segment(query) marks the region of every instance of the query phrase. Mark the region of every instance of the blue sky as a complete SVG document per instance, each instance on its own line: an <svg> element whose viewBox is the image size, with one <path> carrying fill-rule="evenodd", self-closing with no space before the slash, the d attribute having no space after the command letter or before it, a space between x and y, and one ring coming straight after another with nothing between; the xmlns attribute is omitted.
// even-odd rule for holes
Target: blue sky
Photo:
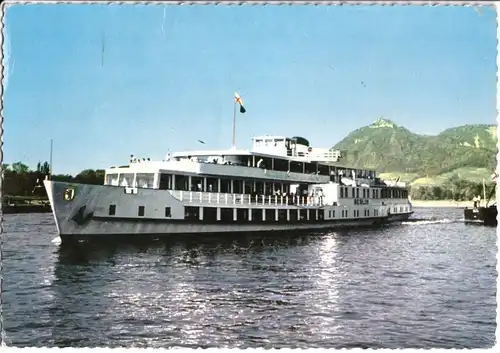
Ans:
<svg viewBox="0 0 500 353"><path fill-rule="evenodd" d="M383 116L418 133L437 133L449 127L470 123L496 123L496 21L493 9L475 10L469 7L385 6L246 6L17 5L7 9L5 19L8 42L4 46L8 59L8 80L4 98L4 163L22 161L34 167L38 160L49 160L50 138L54 139L54 173L75 173L87 168L102 168L127 163L129 154L161 159L168 151L202 148L230 148L232 136L233 95L237 89L248 112L237 116L237 147L249 148L251 136L269 134L306 136L316 147L330 147L356 128L366 125ZM197 144L198 139L206 140L206 145Z"/></svg>

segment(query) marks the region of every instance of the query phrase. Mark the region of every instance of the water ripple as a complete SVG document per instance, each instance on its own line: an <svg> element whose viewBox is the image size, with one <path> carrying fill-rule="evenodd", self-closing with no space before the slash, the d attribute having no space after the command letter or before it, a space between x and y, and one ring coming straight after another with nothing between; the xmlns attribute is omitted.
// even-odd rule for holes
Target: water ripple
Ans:
<svg viewBox="0 0 500 353"><path fill-rule="evenodd" d="M7 234L4 246L4 320L8 345L24 346L94 347L98 346L173 347L249 347L420 348L478 348L494 346L496 325L496 229L466 226L458 221L461 216L458 210L419 210L418 218L429 219L375 231L307 234L287 237L260 236L160 242L149 244L119 244L104 246L85 245L70 247L53 242L56 232L50 215L6 215L4 225Z"/></svg>

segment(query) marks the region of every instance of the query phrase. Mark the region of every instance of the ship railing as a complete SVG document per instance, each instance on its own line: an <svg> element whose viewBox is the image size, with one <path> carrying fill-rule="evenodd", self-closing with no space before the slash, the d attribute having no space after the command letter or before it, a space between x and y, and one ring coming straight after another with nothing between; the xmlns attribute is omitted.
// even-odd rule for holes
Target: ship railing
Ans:
<svg viewBox="0 0 500 353"><path fill-rule="evenodd" d="M284 206L288 205L293 206L301 206L305 207L310 206L323 206L323 200L317 197L299 196L267 195L236 194L222 193L214 193L195 191L191 191L171 190L170 193L177 199L183 202L220 205L263 205Z"/></svg>

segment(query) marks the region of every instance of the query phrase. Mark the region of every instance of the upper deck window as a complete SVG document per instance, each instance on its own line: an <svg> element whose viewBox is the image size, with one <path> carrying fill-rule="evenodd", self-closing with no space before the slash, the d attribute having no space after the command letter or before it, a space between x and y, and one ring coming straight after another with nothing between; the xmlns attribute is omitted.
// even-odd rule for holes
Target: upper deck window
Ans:
<svg viewBox="0 0 500 353"><path fill-rule="evenodd" d="M119 186L130 187L133 185L134 175L134 173L124 173L119 175Z"/></svg>
<svg viewBox="0 0 500 353"><path fill-rule="evenodd" d="M104 185L108 185L117 186L119 185L119 176L116 172L116 174L107 174L105 178L105 182Z"/></svg>
<svg viewBox="0 0 500 353"><path fill-rule="evenodd" d="M135 186L141 188L153 188L154 186L154 174L152 173L137 173L136 176L136 181Z"/></svg>

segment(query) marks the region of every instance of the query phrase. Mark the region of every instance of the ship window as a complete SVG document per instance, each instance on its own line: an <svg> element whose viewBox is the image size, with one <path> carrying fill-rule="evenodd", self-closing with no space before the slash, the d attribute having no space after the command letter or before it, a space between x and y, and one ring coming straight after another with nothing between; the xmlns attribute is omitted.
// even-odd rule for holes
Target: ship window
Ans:
<svg viewBox="0 0 500 353"><path fill-rule="evenodd" d="M290 161L290 172L298 173L302 173L303 171L304 166L303 162L300 162Z"/></svg>
<svg viewBox="0 0 500 353"><path fill-rule="evenodd" d="M290 217L290 222L296 222L298 219L298 214L299 210L291 209L289 213Z"/></svg>
<svg viewBox="0 0 500 353"><path fill-rule="evenodd" d="M289 162L288 160L278 159L274 159L274 167L273 169L277 171L281 171L285 172L289 170Z"/></svg>
<svg viewBox="0 0 500 353"><path fill-rule="evenodd" d="M287 210L285 209L279 209L278 212L278 221L281 222L286 222L287 220Z"/></svg>
<svg viewBox="0 0 500 353"><path fill-rule="evenodd" d="M254 192L258 195L263 195L264 193L264 183L259 181L257 182L256 180L254 188Z"/></svg>
<svg viewBox="0 0 500 353"><path fill-rule="evenodd" d="M107 174L105 180L105 185L119 186L119 175L117 174Z"/></svg>
<svg viewBox="0 0 500 353"><path fill-rule="evenodd" d="M184 175L176 175L175 178L175 190L188 191L189 191L188 185L189 179L189 177Z"/></svg>
<svg viewBox="0 0 500 353"><path fill-rule="evenodd" d="M237 221L244 222L248 222L249 220L249 209L243 208L237 208Z"/></svg>
<svg viewBox="0 0 500 353"><path fill-rule="evenodd" d="M145 206L138 206L138 215L139 217L143 217L145 213Z"/></svg>
<svg viewBox="0 0 500 353"><path fill-rule="evenodd" d="M332 218L335 218L335 210L333 210L332 213Z"/></svg>
<svg viewBox="0 0 500 353"><path fill-rule="evenodd" d="M110 205L109 208L109 215L115 215L116 211L116 205Z"/></svg>
<svg viewBox="0 0 500 353"><path fill-rule="evenodd" d="M208 223L215 223L217 220L217 208L215 207L204 207L203 212L203 220Z"/></svg>
<svg viewBox="0 0 500 353"><path fill-rule="evenodd" d="M321 175L325 175L323 176L329 175L329 166L321 164L318 164L318 168L320 176Z"/></svg>
<svg viewBox="0 0 500 353"><path fill-rule="evenodd" d="M234 213L233 208L220 208L220 220L223 222L233 222L234 220Z"/></svg>
<svg viewBox="0 0 500 353"><path fill-rule="evenodd" d="M306 163L305 166L305 173L308 174L312 174L317 172L317 163Z"/></svg>
<svg viewBox="0 0 500 353"><path fill-rule="evenodd" d="M276 216L275 209L265 209L265 221L268 222L275 222L276 220Z"/></svg>
<svg viewBox="0 0 500 353"><path fill-rule="evenodd" d="M350 189L352 190L352 198L355 198L355 188Z"/></svg>
<svg viewBox="0 0 500 353"><path fill-rule="evenodd" d="M204 178L202 177L197 177L193 176L191 179L191 191L197 191L195 192L204 191L203 188Z"/></svg>
<svg viewBox="0 0 500 353"><path fill-rule="evenodd" d="M220 183L221 187L220 192L223 193L230 193L231 181L232 180L226 179L221 178Z"/></svg>
<svg viewBox="0 0 500 353"><path fill-rule="evenodd" d="M320 220L324 220L324 210L320 209L322 210L317 210L318 219Z"/></svg>
<svg viewBox="0 0 500 353"><path fill-rule="evenodd" d="M239 194L243 193L243 180L233 180L233 193Z"/></svg>
<svg viewBox="0 0 500 353"><path fill-rule="evenodd" d="M196 207L186 206L185 209L185 215L184 219L187 220L199 220L200 208L201 207Z"/></svg>
<svg viewBox="0 0 500 353"><path fill-rule="evenodd" d="M356 188L356 198L360 198L359 197L360 192L359 194L359 188Z"/></svg>
<svg viewBox="0 0 500 353"><path fill-rule="evenodd" d="M340 198L343 198L344 196L344 189L342 186L340 189Z"/></svg>
<svg viewBox="0 0 500 353"><path fill-rule="evenodd" d="M154 186L154 174L152 173L137 173L136 176L135 187L144 188L153 188Z"/></svg>
<svg viewBox="0 0 500 353"><path fill-rule="evenodd" d="M216 178L207 178L207 192L218 192L218 179Z"/></svg>
<svg viewBox="0 0 500 353"><path fill-rule="evenodd" d="M170 174L161 174L160 177L159 189L164 190L171 190L172 188L172 175Z"/></svg>
<svg viewBox="0 0 500 353"><path fill-rule="evenodd" d="M248 181L248 180L244 182L244 188L243 193L246 194L250 194L252 193L253 181Z"/></svg>
<svg viewBox="0 0 500 353"><path fill-rule="evenodd" d="M299 212L300 212L299 215L299 220L302 221L306 221L307 219L307 210L303 209L300 209Z"/></svg>
<svg viewBox="0 0 500 353"><path fill-rule="evenodd" d="M165 207L165 217L171 217L171 207Z"/></svg>
<svg viewBox="0 0 500 353"><path fill-rule="evenodd" d="M133 173L124 173L119 175L119 186L126 187L130 187L133 185L134 175Z"/></svg>
<svg viewBox="0 0 500 353"><path fill-rule="evenodd" d="M262 209L252 209L251 212L252 218L252 222L262 222Z"/></svg>

